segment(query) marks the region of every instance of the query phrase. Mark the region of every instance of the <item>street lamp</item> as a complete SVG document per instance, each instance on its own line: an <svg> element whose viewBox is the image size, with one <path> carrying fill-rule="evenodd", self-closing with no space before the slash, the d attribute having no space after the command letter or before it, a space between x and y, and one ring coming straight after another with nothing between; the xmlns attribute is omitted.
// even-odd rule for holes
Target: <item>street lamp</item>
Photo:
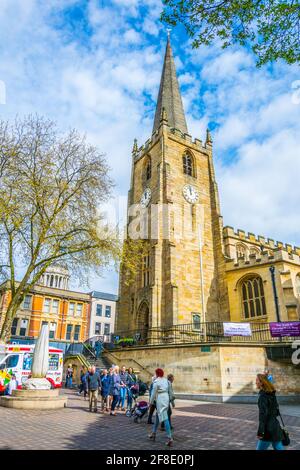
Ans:
<svg viewBox="0 0 300 470"><path fill-rule="evenodd" d="M279 310L279 306L277 292L275 276L275 267L274 265L269 268L269 269L271 273L271 277L272 281L273 290L275 305L276 312L277 322L281 322Z"/></svg>

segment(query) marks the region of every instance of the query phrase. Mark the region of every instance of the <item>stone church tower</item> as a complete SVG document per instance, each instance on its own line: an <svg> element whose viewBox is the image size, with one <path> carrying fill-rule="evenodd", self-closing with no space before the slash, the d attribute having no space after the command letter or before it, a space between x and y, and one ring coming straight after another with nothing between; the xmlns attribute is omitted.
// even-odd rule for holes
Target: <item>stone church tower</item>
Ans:
<svg viewBox="0 0 300 470"><path fill-rule="evenodd" d="M127 231L129 237L134 237L137 231L147 245L148 254L144 256L142 266L133 283L128 286L125 281L126 273L121 269L116 331L138 330L182 324L217 321L229 319L228 303L225 279L225 260L223 252L222 223L219 204L218 191L214 172L211 135L208 130L204 146L199 139L192 139L188 132L170 41L168 37L152 135L142 147L138 148L136 140L133 148L131 184L128 197L128 216Z"/></svg>

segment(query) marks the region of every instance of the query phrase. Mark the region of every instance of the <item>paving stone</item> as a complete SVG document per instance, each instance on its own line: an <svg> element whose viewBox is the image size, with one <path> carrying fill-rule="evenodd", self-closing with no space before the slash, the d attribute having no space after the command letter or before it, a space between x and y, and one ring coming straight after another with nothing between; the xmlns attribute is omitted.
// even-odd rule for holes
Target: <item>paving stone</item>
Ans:
<svg viewBox="0 0 300 470"><path fill-rule="evenodd" d="M68 397L68 407L62 410L34 411L17 410L0 407L0 449L84 449L95 450L99 449L118 450L139 449L160 450L165 449L166 436L164 432L158 431L156 440L153 444L148 438L151 428L145 421L139 424L135 423L122 412L115 417L100 413L88 413L87 408L88 404L83 398L76 395L74 391L64 390ZM172 420L174 427L174 450L205 449L255 449L258 413L257 406L242 404L222 404L177 400L176 407L173 411ZM300 417L283 414L286 425L290 432L292 443L289 449L300 449Z"/></svg>

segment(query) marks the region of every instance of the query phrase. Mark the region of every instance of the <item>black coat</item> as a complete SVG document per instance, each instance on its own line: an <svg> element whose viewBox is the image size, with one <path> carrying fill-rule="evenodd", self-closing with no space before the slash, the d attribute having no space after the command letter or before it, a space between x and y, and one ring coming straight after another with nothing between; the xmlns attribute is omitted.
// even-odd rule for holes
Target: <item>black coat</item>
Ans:
<svg viewBox="0 0 300 470"><path fill-rule="evenodd" d="M259 393L258 403L259 413L259 425L257 435L262 436L264 441L278 442L283 440L283 434L277 417L279 413L279 407L277 401L275 392L268 393L261 390Z"/></svg>

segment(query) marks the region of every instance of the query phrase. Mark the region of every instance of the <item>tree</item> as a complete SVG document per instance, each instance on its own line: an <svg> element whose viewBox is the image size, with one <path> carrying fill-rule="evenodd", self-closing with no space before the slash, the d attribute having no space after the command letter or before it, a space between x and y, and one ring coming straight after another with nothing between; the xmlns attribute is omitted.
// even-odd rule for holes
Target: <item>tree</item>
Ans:
<svg viewBox="0 0 300 470"><path fill-rule="evenodd" d="M257 65L260 66L266 63L282 59L289 64L297 63L300 59L300 5L298 0L253 0L162 0L165 5L161 19L171 25L183 24L188 34L193 40L193 47L197 48L203 45L209 45L216 39L221 40L223 49L235 43L244 46L249 45L257 57Z"/></svg>
<svg viewBox="0 0 300 470"><path fill-rule="evenodd" d="M144 257L149 254L150 244L148 240L140 239L136 240L128 237L124 240L121 258L120 272L120 276L123 276L124 283L127 287L131 285L136 281L136 277L141 274L142 265Z"/></svg>
<svg viewBox="0 0 300 470"><path fill-rule="evenodd" d="M104 158L95 147L89 145L84 137L74 130L63 135L58 132L54 123L43 118L29 116L22 120L18 119L12 124L0 122L0 276L9 281L11 296L1 330L0 341L6 341L10 335L12 321L24 297L39 280L47 268L54 263L62 263L80 279L87 279L90 273L100 273L102 268L121 255L118 241L111 233L110 229L102 223L99 205L108 199L111 193L112 185L109 175L109 169ZM20 264L24 273L18 282L16 278Z"/></svg>

